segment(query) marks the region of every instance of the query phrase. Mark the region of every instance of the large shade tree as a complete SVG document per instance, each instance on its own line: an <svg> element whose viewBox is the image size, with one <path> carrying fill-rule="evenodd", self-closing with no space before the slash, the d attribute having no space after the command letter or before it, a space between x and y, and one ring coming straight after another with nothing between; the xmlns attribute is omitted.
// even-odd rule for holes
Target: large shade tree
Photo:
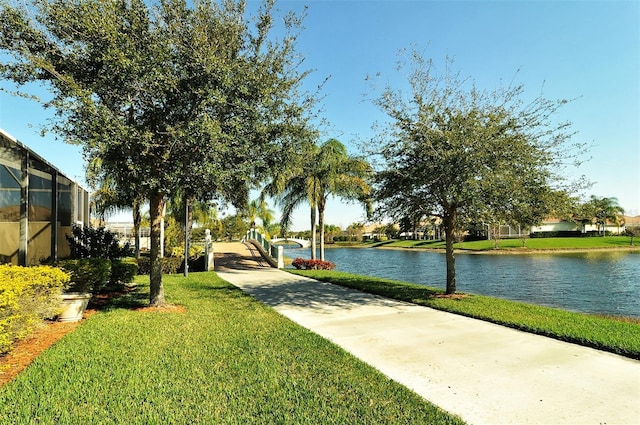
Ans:
<svg viewBox="0 0 640 425"><path fill-rule="evenodd" d="M4 2L0 17L0 75L21 85L30 82L43 83L52 95L44 105L55 109L57 116L50 127L67 142L80 144L88 161L99 159L104 172L117 186L134 188L149 202L151 219L151 250L150 303L156 306L164 303L159 247L162 213L166 197L179 191L190 199L219 199L240 206L245 205L251 183L292 154L305 129L310 97L300 91L300 84L306 73L297 71L300 60L294 49L301 18L290 14L282 16L279 38L272 31L277 22L272 0L266 0L250 19L243 1L179 0L78 0L74 1L28 0L14 5Z"/></svg>
<svg viewBox="0 0 640 425"><path fill-rule="evenodd" d="M414 52L411 58L408 79L410 91L406 97L401 90L387 86L375 102L389 117L388 125L380 131L370 150L382 159L376 177L376 197L379 214L398 219L414 213L441 218L446 238L446 293L451 294L456 292L455 261L453 245L456 232L472 222L479 222L491 218L493 222L514 221L529 225L540 220L552 211L555 202L568 188L561 175L563 164L580 153L580 146L571 145L568 124L555 122L552 116L565 101L552 101L539 97L526 103L522 100L523 86L501 87L491 92L479 90L471 80L459 78L448 61L445 73L439 74L431 61Z"/></svg>

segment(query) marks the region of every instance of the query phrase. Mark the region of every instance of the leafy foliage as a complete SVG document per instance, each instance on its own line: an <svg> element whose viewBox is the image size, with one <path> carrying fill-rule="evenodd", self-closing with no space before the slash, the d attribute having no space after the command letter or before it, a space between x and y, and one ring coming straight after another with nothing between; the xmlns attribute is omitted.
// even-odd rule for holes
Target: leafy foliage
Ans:
<svg viewBox="0 0 640 425"><path fill-rule="evenodd" d="M165 257L161 259L161 269L163 274L175 274L179 272L183 266L183 257ZM141 256L141 257L137 259L138 269L138 274L142 275L146 275L150 274L151 266L151 261L149 257L145 256Z"/></svg>
<svg viewBox="0 0 640 425"><path fill-rule="evenodd" d="M132 283L135 277L138 273L138 265L135 259L125 259L121 260L111 260L111 272L108 285L105 289L107 291L118 291L124 289L125 285Z"/></svg>
<svg viewBox="0 0 640 425"><path fill-rule="evenodd" d="M52 317L57 314L60 306L59 296L68 283L70 278L69 274L57 268L49 266L23 267L11 265L0 265L0 354L8 351L15 340L22 338L29 334L43 319Z"/></svg>
<svg viewBox="0 0 640 425"><path fill-rule="evenodd" d="M99 181L108 182L120 200L131 201L142 198L149 200L151 219L151 300L154 305L164 304L160 259L160 223L166 196L173 193L189 194L198 200L218 199L239 206L245 205L252 182L290 158L310 130L308 123L315 94L302 93L301 84L307 73L299 71L295 44L301 18L290 13L283 17L283 37L270 34L276 21L273 1L265 0L254 18L248 21L245 2L198 0L191 2L168 0L159 2L82 0L70 2L43 0L28 0L25 6L4 6L0 14L0 76L22 85L29 82L44 83L53 98L43 103L57 112L51 129L67 141L82 146L85 158L100 168L90 174Z"/></svg>
<svg viewBox="0 0 640 425"><path fill-rule="evenodd" d="M312 259L316 258L316 224L320 230L320 259L324 260L325 227L324 218L327 202L330 196L334 196L351 201L358 201L363 204L369 216L371 207L369 179L372 175L373 171L369 163L362 158L349 155L345 146L336 139L330 139L319 146L309 144L306 151L300 155L298 163L291 169L279 174L267 186L263 192L276 197L283 208L281 224L284 229L289 227L293 211L301 204L308 203L311 209L311 246Z"/></svg>
<svg viewBox="0 0 640 425"><path fill-rule="evenodd" d="M249 230L249 226L243 218L241 214L235 214L222 218L222 228L224 233L218 236L228 241L240 239Z"/></svg>
<svg viewBox="0 0 640 425"><path fill-rule="evenodd" d="M636 226L634 227L626 227L625 230L626 235L630 237L630 245L634 247L634 237L636 237L640 236L640 227Z"/></svg>
<svg viewBox="0 0 640 425"><path fill-rule="evenodd" d="M71 259L86 259L90 258L111 259L117 259L126 257L132 255L132 251L128 243L121 247L116 233L107 230L103 227L81 226L73 225L71 236L65 235L70 246L71 254Z"/></svg>
<svg viewBox="0 0 640 425"><path fill-rule="evenodd" d="M55 265L66 271L70 274L70 285L66 290L67 292L96 293L103 291L106 287L110 280L112 269L112 264L109 259L101 258L84 258L82 259L69 259L57 261Z"/></svg>
<svg viewBox="0 0 640 425"><path fill-rule="evenodd" d="M602 197L602 198L592 195L589 201L583 204L574 220L580 222L584 222L595 223L598 228L598 232L605 236L606 223L616 223L618 226L622 224L622 215L624 214L624 210L618 203L618 199L611 197Z"/></svg>
<svg viewBox="0 0 640 425"><path fill-rule="evenodd" d="M563 181L560 171L567 160L576 158L580 151L580 145L569 145L568 123L556 123L551 118L566 101L552 101L539 97L526 105L521 99L524 94L523 86L501 87L493 91L481 91L472 82L452 72L450 62L444 75L438 75L432 62L414 51L411 60L412 67L408 79L412 94L406 98L400 90L387 88L375 102L390 118L388 128L381 130L371 147L372 154L377 155L382 165L376 176L375 197L379 203L378 214L399 219L409 215L416 222L416 214L423 218L438 217L442 219L447 245L447 294L456 292L453 245L457 231L472 222L508 222L529 226L547 216L567 198L566 191L570 189Z"/></svg>
<svg viewBox="0 0 640 425"><path fill-rule="evenodd" d="M297 258L292 261L292 266L297 269L308 270L332 270L337 266L333 263L328 261L315 259L309 259Z"/></svg>

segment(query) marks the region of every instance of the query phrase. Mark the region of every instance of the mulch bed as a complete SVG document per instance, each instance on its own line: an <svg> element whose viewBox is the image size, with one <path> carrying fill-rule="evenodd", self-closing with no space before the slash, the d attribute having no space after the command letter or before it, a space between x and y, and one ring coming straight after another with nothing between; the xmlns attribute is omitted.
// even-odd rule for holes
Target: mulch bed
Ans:
<svg viewBox="0 0 640 425"><path fill-rule="evenodd" d="M0 356L0 386L7 384L31 363L44 351L70 332L74 330L85 320L98 312L100 308L105 306L113 298L136 289L132 288L122 292L94 295L91 301L90 308L86 310L82 320L78 322L68 322L46 321L26 338L15 342L10 352ZM135 311L146 312L171 312L182 313L187 311L184 307L175 305L168 305L161 307L143 307L135 309Z"/></svg>
<svg viewBox="0 0 640 425"><path fill-rule="evenodd" d="M51 346L68 333L73 331L82 322L68 322L46 321L42 326L38 328L27 337L16 342L9 353L0 356L0 386L4 385L10 381L29 365L41 353ZM83 320L98 312L97 310L86 310Z"/></svg>

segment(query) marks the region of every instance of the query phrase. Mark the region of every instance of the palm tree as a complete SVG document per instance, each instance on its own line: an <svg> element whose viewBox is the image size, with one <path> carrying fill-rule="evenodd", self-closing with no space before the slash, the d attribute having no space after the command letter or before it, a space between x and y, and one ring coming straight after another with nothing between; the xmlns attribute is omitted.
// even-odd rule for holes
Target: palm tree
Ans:
<svg viewBox="0 0 640 425"><path fill-rule="evenodd" d="M115 179L111 176L106 174L101 166L103 162L98 158L92 158L89 162L86 172L86 177L91 186L97 188L92 194L92 202L94 210L103 223L109 213L132 209L133 217L133 226L135 253L135 257L139 259L140 253L140 230L142 221L141 208L143 201L142 196L134 191L131 187L127 188L117 185Z"/></svg>
<svg viewBox="0 0 640 425"><path fill-rule="evenodd" d="M278 198L279 203L283 208L281 224L284 229L289 227L294 209L306 201L310 206L311 232L311 258L316 259L316 228L320 228L320 259L324 260L324 220L327 202L330 196L334 196L347 200L356 200L362 202L366 207L368 215L371 209L369 200L370 188L367 180L373 175L372 167L363 159L349 155L345 146L336 139L331 139L319 146L315 145L311 147L310 152L306 152L300 165L289 170L288 178L281 176L268 185L263 192Z"/></svg>
<svg viewBox="0 0 640 425"><path fill-rule="evenodd" d="M325 224L324 228L326 242L331 242L335 237L340 235L342 231L343 230L339 227L335 225L329 224Z"/></svg>
<svg viewBox="0 0 640 425"><path fill-rule="evenodd" d="M262 223L262 229L264 233L268 233L268 229L270 225L274 219L274 211L270 209L266 201L264 196L260 196L258 199L254 199L247 205L245 213L249 222L251 228L256 228L256 219L260 219Z"/></svg>
<svg viewBox="0 0 640 425"><path fill-rule="evenodd" d="M326 204L330 196L335 196L347 200L357 200L363 202L368 217L371 212L371 205L369 198L371 190L367 180L372 176L373 172L371 165L362 158L349 156L346 147L336 139L330 139L321 146L318 157L320 194L318 201L318 214L320 233L320 250L321 260L324 260L325 230L324 219Z"/></svg>
<svg viewBox="0 0 640 425"><path fill-rule="evenodd" d="M361 240L365 225L363 223L355 222L353 223L347 227L347 236L348 234L350 240L353 241Z"/></svg>
<svg viewBox="0 0 640 425"><path fill-rule="evenodd" d="M276 197L278 203L282 208L281 226L285 234L289 228L291 223L293 212L297 207L306 202L310 207L311 239L311 258L316 259L316 243L317 209L319 194L318 190L319 186L315 171L316 164L314 160L317 154L317 147L314 145L308 155L302 157L302 162L296 166L289 169L284 173L279 175L263 190L263 194L267 194Z"/></svg>
<svg viewBox="0 0 640 425"><path fill-rule="evenodd" d="M590 201L586 204L587 206L586 211L588 211L591 217L598 226L598 232L602 231L602 236L605 236L606 223L609 222L615 223L619 225L623 213L624 215L624 210L618 203L618 199L614 197L606 198L608 197L599 198L592 194Z"/></svg>
<svg viewBox="0 0 640 425"><path fill-rule="evenodd" d="M262 228L265 234L270 238L274 229L273 222L275 218L273 210L269 208L268 204L266 202L261 205L261 207L258 212L258 217L262 223Z"/></svg>

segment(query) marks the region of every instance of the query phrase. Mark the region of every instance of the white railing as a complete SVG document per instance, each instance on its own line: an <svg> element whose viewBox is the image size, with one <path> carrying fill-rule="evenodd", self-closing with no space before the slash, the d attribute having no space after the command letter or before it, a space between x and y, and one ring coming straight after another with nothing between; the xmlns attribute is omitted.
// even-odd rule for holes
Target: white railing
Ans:
<svg viewBox="0 0 640 425"><path fill-rule="evenodd" d="M251 240L255 241L262 247L264 252L274 260L274 264L277 264L277 268L284 268L284 251L282 246L278 246L272 245L265 235L259 232L255 229L249 229L244 237L243 242Z"/></svg>

